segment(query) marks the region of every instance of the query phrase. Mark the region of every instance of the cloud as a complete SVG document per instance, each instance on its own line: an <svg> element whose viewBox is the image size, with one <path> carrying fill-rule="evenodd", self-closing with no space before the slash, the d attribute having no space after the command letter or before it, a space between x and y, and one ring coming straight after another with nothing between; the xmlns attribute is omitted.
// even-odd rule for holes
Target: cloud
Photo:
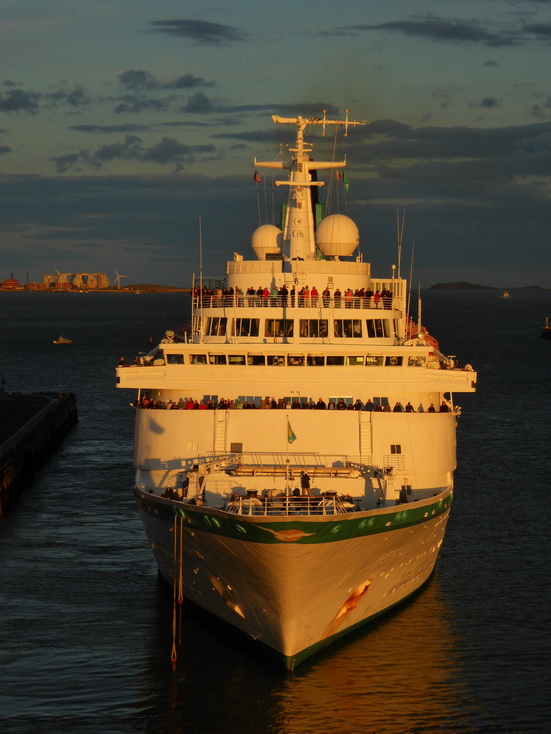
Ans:
<svg viewBox="0 0 551 734"><path fill-rule="evenodd" d="M33 115L37 113L43 108L49 109L65 105L75 108L79 108L89 104L90 100L84 92L83 88L78 86L71 90L60 89L54 92L42 93L27 91L15 86L10 82L3 83L9 87L7 92L0 95L0 112L10 112L31 114Z"/></svg>
<svg viewBox="0 0 551 734"><path fill-rule="evenodd" d="M191 146L179 142L174 138L165 137L159 142L148 147L144 146L142 141L138 136L131 134L126 134L124 141L102 146L93 152L85 150L75 153L49 158L54 164L58 173L81 172L89 168L100 170L109 162L121 160L126 161L137 161L147 163L155 163L162 166L169 165L175 171L181 171L187 165L193 162L198 154L212 154L217 150L213 144Z"/></svg>
<svg viewBox="0 0 551 734"><path fill-rule="evenodd" d="M149 32L157 33L161 33L178 37L191 39L195 45L204 45L227 46L237 42L242 42L247 39L248 35L240 31L235 27L207 21L187 19L176 19L172 20L151 21L150 25L154 28Z"/></svg>
<svg viewBox="0 0 551 734"><path fill-rule="evenodd" d="M40 108L41 95L33 92L26 92L20 89L11 89L6 93L0 95L0 112L22 112L30 114L35 114Z"/></svg>
<svg viewBox="0 0 551 734"><path fill-rule="evenodd" d="M68 128L80 132L95 134L110 134L117 133L140 132L148 130L149 126L134 124L110 125L101 125L84 124L80 125L73 125Z"/></svg>
<svg viewBox="0 0 551 734"><path fill-rule="evenodd" d="M493 97L485 97L479 102L474 104L473 106L482 108L493 109L502 106L503 102Z"/></svg>
<svg viewBox="0 0 551 734"><path fill-rule="evenodd" d="M356 129L347 140L347 155L351 162L347 209L360 228L363 256L373 263L373 272L387 272L390 251L376 244L395 241L396 207L407 209L405 243L412 234L416 239L416 276L428 286L437 280L462 280L466 272L477 269L476 282L492 285L549 285L551 266L547 253L549 208L551 193L551 122L501 128L413 127L394 120L377 120L369 127ZM196 247L182 243L182 231L196 233L198 212L203 220L206 264L209 268L238 252L251 257L248 246L257 215L251 172L227 176L180 172L189 160L218 153L210 145L199 149L167 136L148 146L133 133L122 141L54 159L66 176L0 176L0 200L4 214L0 227L0 247L9 253L9 270L28 270L30 257L38 276L54 267L84 269L92 266L75 266L71 263L95 261L92 269L110 270L114 255L134 282L155 281L173 283L174 273L197 268ZM143 161L180 171L159 175L122 175L102 173L71 176L71 172L105 169L115 160ZM228 140L265 141L262 131L254 130L240 134L226 133Z"/></svg>
<svg viewBox="0 0 551 734"><path fill-rule="evenodd" d="M142 70L128 70L118 75L120 84L126 88L137 92L138 91L174 89L191 89L199 87L210 87L214 86L214 82L203 79L192 74L186 74L164 82L160 80L149 72Z"/></svg>
<svg viewBox="0 0 551 734"><path fill-rule="evenodd" d="M523 27L523 30L527 33L533 34L535 36L540 40L551 41L551 24L528 24Z"/></svg>
<svg viewBox="0 0 551 734"><path fill-rule="evenodd" d="M516 42L516 34L510 31L501 33L486 29L477 21L468 22L460 20L446 19L436 16L426 16L422 18L396 21L374 24L357 25L342 27L337 30L353 32L370 31L387 31L401 33L405 35L421 37L440 42L465 43L477 43L493 47L510 46Z"/></svg>

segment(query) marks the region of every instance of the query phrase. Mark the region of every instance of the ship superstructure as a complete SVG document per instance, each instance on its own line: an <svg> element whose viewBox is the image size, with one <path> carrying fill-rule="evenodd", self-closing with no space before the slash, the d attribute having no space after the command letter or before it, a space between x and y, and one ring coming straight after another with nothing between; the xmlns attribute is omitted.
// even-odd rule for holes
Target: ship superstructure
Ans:
<svg viewBox="0 0 551 734"><path fill-rule="evenodd" d="M296 139L290 162L254 162L256 168L279 168L289 176L275 185L288 188L281 226L262 224L252 235L253 260L236 253L227 266L224 280L216 283L195 279L192 300L192 327L190 335L168 335L151 353L117 370L118 387L138 389L135 429L136 496L161 575L185 597L277 651L290 669L321 646L392 607L415 591L430 576L442 541L452 497L457 416L454 393L475 391L476 372L439 352L438 343L407 316L407 284L392 267L390 277L374 276L358 252L359 230L351 218L341 214L326 215L318 199L318 171L344 168L347 161L315 162L312 145L304 140L307 129L357 126L346 119L272 117L275 123L295 127Z"/></svg>

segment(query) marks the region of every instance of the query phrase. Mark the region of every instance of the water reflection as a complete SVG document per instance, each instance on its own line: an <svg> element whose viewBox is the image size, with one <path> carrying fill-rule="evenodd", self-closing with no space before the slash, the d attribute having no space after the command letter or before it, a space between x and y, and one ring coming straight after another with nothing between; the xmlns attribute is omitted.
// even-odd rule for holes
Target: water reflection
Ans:
<svg viewBox="0 0 551 734"><path fill-rule="evenodd" d="M157 669L144 671L144 707L142 712L149 720L171 732L197 731L199 727L213 731L256 731L301 734L311 731L336 732L397 732L415 731L416 726L443 728L456 716L457 700L467 700L468 694L463 685L455 651L456 639L447 622L447 612L436 575L410 602L303 664L292 674L287 674L239 635L211 619L202 620L196 612L185 611L183 617L184 638L175 674L170 669L172 602L169 592L159 584L158 602L151 619L152 636L149 642L149 666ZM159 683L151 688L150 681L156 679Z"/></svg>

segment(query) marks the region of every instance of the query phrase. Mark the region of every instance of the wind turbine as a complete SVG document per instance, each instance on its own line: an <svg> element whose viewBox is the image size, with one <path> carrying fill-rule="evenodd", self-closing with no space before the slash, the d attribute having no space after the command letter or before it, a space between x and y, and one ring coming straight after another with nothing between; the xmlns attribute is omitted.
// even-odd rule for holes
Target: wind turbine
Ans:
<svg viewBox="0 0 551 734"><path fill-rule="evenodd" d="M128 277L125 275L119 274L116 268L115 269L116 276L115 280L115 284L118 288L119 290L121 287L121 278Z"/></svg>
<svg viewBox="0 0 551 734"><path fill-rule="evenodd" d="M60 288L65 284L69 284L69 277L72 277L72 273L62 273L56 269L55 270L56 274L57 273L56 285L59 289Z"/></svg>

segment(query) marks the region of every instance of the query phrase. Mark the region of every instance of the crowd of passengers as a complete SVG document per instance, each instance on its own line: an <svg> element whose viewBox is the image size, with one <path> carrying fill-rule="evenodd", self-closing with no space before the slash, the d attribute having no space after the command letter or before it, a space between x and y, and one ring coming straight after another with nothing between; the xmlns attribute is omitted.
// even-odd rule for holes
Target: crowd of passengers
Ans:
<svg viewBox="0 0 551 734"><path fill-rule="evenodd" d="M347 288L343 292L338 288L332 292L326 287L320 294L314 285L311 289L306 285L297 291L294 285L290 290L284 285L279 288L274 285L270 288L260 286L256 289L250 286L245 293L238 287L223 288L218 287L214 290L205 287L201 290L198 286L194 290L194 297L199 301L203 307L230 305L245 306L285 306L312 307L321 306L328 307L333 305L339 309L343 304L347 308L391 308L393 295L391 290L387 289L373 292L370 288L355 289Z"/></svg>
<svg viewBox="0 0 551 734"><path fill-rule="evenodd" d="M138 403L138 408L152 409L211 410L246 409L290 409L347 410L383 412L449 412L451 408L447 402L443 401L437 410L432 402L426 410L421 402L416 410L409 401L405 406L397 401L392 409L388 401L384 405L379 402L373 403L370 398L364 403L358 399L353 403L347 403L342 399L334 401L330 399L327 403L320 397L316 403L311 399L301 401L294 399L290 402L281 397L278 401L273 397L262 398L258 407L255 401L232 400L221 398L217 400L213 399L197 401L191 398L181 398L177 401L167 400L166 402L152 399L148 394L143 394Z"/></svg>

